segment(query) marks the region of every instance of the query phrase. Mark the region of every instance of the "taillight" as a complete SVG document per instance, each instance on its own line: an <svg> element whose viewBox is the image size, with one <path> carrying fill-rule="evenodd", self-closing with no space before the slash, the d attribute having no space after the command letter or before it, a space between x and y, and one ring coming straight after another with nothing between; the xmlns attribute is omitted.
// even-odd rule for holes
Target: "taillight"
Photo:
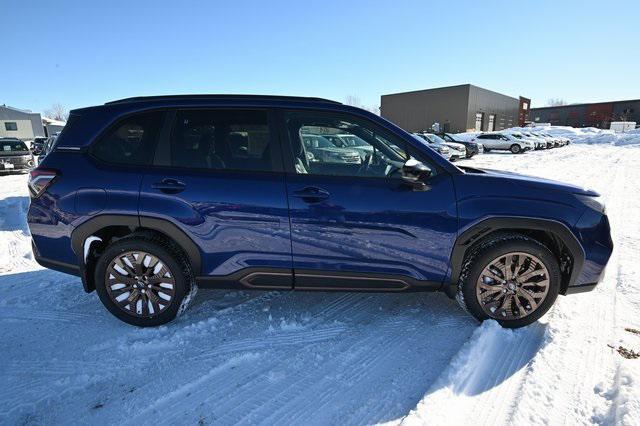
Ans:
<svg viewBox="0 0 640 426"><path fill-rule="evenodd" d="M35 198L41 195L46 189L54 180L57 176L57 172L53 170L41 169L35 169L30 172L30 176L28 182L28 186L30 190L32 196Z"/></svg>

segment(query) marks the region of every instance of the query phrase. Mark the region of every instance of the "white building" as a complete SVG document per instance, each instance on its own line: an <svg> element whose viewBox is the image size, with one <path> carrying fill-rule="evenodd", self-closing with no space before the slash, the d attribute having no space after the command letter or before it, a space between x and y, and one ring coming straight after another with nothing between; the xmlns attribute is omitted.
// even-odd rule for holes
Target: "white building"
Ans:
<svg viewBox="0 0 640 426"><path fill-rule="evenodd" d="M25 110L14 108L4 105L0 105L0 137L12 137L24 140L30 140L37 136L45 136L45 132L40 114Z"/></svg>

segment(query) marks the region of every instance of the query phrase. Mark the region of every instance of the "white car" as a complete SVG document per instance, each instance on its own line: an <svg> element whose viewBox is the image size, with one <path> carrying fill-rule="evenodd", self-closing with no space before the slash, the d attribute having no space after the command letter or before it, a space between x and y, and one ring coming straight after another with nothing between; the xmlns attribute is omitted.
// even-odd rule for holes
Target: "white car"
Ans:
<svg viewBox="0 0 640 426"><path fill-rule="evenodd" d="M543 140L547 143L547 147L550 148L558 147L561 145L560 141L555 138L543 135L541 132L529 132L531 135L535 137Z"/></svg>
<svg viewBox="0 0 640 426"><path fill-rule="evenodd" d="M560 145L561 146L569 145L570 141L568 138L560 136L555 136L548 133L540 133L541 135L549 137L554 139L555 140L559 141Z"/></svg>
<svg viewBox="0 0 640 426"><path fill-rule="evenodd" d="M527 138L536 142L542 144L542 148L546 149L548 148L552 148L554 147L554 143L534 134L530 132L523 132L525 131L521 132L523 136L527 137Z"/></svg>
<svg viewBox="0 0 640 426"><path fill-rule="evenodd" d="M439 136L431 133L420 133L419 136L431 143L438 144L443 144L450 149L450 153L449 160L452 162L462 159L466 158L466 147L462 144L454 142L449 142L445 140Z"/></svg>
<svg viewBox="0 0 640 426"><path fill-rule="evenodd" d="M439 142L434 142L427 137L425 133L413 133L412 135L419 141L426 145L430 148L434 150L445 158L449 160L451 159L451 150L446 144Z"/></svg>
<svg viewBox="0 0 640 426"><path fill-rule="evenodd" d="M368 156L373 154L373 147L365 141L357 136L350 134L339 134L335 135L325 135L323 136L336 146L340 148L346 148L357 151L360 155L363 162Z"/></svg>
<svg viewBox="0 0 640 426"><path fill-rule="evenodd" d="M535 143L529 140L519 139L509 133L505 133L496 132L494 133L487 133L479 135L471 140L483 144L485 152L492 150L506 150L516 154L535 149Z"/></svg>
<svg viewBox="0 0 640 426"><path fill-rule="evenodd" d="M507 133L514 137L518 139L526 140L534 143L534 149L538 150L539 149L546 149L547 147L547 142L538 138L527 136L520 132L512 131L507 132Z"/></svg>

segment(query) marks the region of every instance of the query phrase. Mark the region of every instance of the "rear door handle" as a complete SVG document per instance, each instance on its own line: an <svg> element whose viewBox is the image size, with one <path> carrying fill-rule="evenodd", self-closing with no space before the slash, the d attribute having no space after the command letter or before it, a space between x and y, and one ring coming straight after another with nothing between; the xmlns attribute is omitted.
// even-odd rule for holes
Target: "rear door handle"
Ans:
<svg viewBox="0 0 640 426"><path fill-rule="evenodd" d="M315 202L320 201L326 199L330 196L329 192L323 189L316 187L305 187L305 188L293 192L292 195L297 198L301 198L304 202Z"/></svg>
<svg viewBox="0 0 640 426"><path fill-rule="evenodd" d="M152 184L152 188L157 189L165 193L173 194L178 193L182 191L186 188L186 184L176 179L170 178L166 178L161 181Z"/></svg>

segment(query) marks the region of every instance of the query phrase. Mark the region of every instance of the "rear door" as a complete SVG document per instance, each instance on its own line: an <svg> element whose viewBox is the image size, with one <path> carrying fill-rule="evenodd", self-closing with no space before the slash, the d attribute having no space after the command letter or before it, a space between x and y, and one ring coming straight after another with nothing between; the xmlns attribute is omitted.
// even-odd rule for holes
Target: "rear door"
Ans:
<svg viewBox="0 0 640 426"><path fill-rule="evenodd" d="M292 266L288 210L279 144L274 134L273 120L268 110L232 109L185 109L172 112L157 149L153 169L144 176L140 196L140 218L148 217L164 219L176 225L194 241L201 251L202 261L201 279L223 286L238 281L249 287L292 288Z"/></svg>
<svg viewBox="0 0 640 426"><path fill-rule="evenodd" d="M414 191L399 178L399 169L410 156L416 156L417 152L409 153L405 141L392 135L376 124L351 114L308 111L290 111L282 114L285 162L288 168L287 183L291 219L292 245L296 289L372 289L401 290L409 287L438 287L447 273L449 255L456 235L457 216L453 185L450 175L430 164L435 175L429 181L425 191ZM304 139L319 136L332 141L332 135L351 135L369 144L363 161L350 162L350 147L345 147L343 153L327 159L309 154ZM418 159L428 164L429 158Z"/></svg>

